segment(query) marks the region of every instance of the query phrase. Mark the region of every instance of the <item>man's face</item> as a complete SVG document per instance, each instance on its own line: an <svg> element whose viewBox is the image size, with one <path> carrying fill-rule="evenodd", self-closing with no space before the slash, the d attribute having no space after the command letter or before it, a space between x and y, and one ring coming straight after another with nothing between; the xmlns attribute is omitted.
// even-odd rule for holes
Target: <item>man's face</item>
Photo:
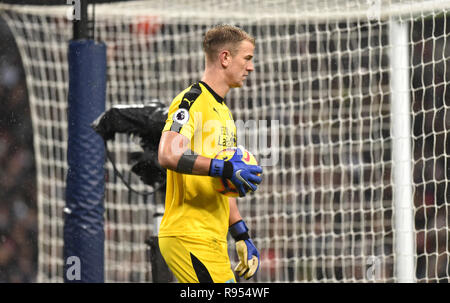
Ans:
<svg viewBox="0 0 450 303"><path fill-rule="evenodd" d="M254 46L250 41L245 40L240 43L234 56L231 57L231 61L229 66L227 69L227 76L229 87L242 87L244 81L249 74L254 70L254 66L252 60L254 53Z"/></svg>

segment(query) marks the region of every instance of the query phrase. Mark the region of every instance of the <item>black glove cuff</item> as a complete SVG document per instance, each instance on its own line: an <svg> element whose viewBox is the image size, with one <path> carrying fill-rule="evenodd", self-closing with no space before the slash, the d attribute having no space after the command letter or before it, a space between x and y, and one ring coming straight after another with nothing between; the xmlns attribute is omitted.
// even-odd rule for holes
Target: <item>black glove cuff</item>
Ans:
<svg viewBox="0 0 450 303"><path fill-rule="evenodd" d="M239 235L235 237L234 238L234 239L236 242L241 240L245 240L244 241L249 239L250 238L248 233L244 233Z"/></svg>
<svg viewBox="0 0 450 303"><path fill-rule="evenodd" d="M229 227L229 231L235 241L244 240L246 240L250 238L248 233L248 229L244 221L242 220L238 220L240 221L236 222Z"/></svg>
<svg viewBox="0 0 450 303"><path fill-rule="evenodd" d="M223 171L222 176L228 179L231 179L233 175L233 166L231 162L227 161L225 161Z"/></svg>

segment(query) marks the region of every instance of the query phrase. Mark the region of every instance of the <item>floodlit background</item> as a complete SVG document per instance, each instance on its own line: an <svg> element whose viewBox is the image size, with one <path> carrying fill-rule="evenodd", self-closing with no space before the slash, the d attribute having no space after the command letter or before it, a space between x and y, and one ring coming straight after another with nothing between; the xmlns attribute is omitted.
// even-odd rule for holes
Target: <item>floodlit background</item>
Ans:
<svg viewBox="0 0 450 303"><path fill-rule="evenodd" d="M448 13L436 18L425 18L411 23L412 29L410 38L411 48L411 83L413 150L413 172L415 217L416 277L419 282L450 282L449 232L450 212L449 188L450 172L450 139L448 134L450 129L450 50L448 39L450 32L450 17ZM23 66L14 38L5 22L0 17L0 266L0 282L36 282L37 270L37 218L36 195L36 172L33 145L33 134L28 97ZM66 1L37 1L20 1L31 4L65 4ZM271 280L274 275L274 268L269 268L261 274L262 279ZM296 279L293 275L294 269L290 268L282 273L285 280ZM266 259L274 258L276 253L272 248L263 252ZM319 230L322 217L314 219ZM385 254L392 254L392 247L388 247ZM285 250L293 256L296 252ZM307 199L299 194L298 199ZM325 242L325 237L319 241Z"/></svg>

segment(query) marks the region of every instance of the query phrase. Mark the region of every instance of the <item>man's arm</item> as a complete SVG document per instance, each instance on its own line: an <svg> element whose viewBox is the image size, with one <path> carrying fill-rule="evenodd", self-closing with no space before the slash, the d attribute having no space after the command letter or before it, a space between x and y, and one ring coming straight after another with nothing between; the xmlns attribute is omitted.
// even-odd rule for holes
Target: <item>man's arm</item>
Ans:
<svg viewBox="0 0 450 303"><path fill-rule="evenodd" d="M170 169L181 173L197 175L209 175L209 171L211 162L211 158L204 157L194 153L190 148L190 140L185 136L173 131L167 131L162 134L160 141L158 152L158 160L161 166L167 169Z"/></svg>
<svg viewBox="0 0 450 303"><path fill-rule="evenodd" d="M246 191L245 186L254 192L258 187L254 184L259 184L262 179L257 175L262 173L262 167L255 165L248 165L242 161L242 150L238 148L233 156L230 160L226 161L219 159L213 159L201 156L197 154L190 149L190 140L185 136L173 131L167 131L162 134L158 151L158 160L160 165L165 168L184 174L200 175L216 177L221 177L229 179L237 188L241 196L245 196Z"/></svg>
<svg viewBox="0 0 450 303"><path fill-rule="evenodd" d="M229 226L230 226L239 221L242 220L239 210L237 206L237 199L235 198L231 198L230 196L229 201L230 212L229 219Z"/></svg>

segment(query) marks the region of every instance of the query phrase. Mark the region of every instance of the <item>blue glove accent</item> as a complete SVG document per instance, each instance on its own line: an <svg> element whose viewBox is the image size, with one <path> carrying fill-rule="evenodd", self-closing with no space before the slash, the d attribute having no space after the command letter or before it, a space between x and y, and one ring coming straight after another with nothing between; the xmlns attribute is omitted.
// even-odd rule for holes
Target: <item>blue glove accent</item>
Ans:
<svg viewBox="0 0 450 303"><path fill-rule="evenodd" d="M251 191L256 191L257 187L255 184L261 184L262 178L256 175L262 173L262 168L257 165L249 165L242 161L243 151L239 148L237 148L233 156L230 160L226 161L218 159L212 159L210 167L209 175L215 177L224 177L230 180L236 187L239 192L240 197L245 196L246 192L246 188Z"/></svg>
<svg viewBox="0 0 450 303"><path fill-rule="evenodd" d="M225 162L224 160L216 159L212 159L210 166L210 168L209 175L213 177L221 177L223 173Z"/></svg>
<svg viewBox="0 0 450 303"><path fill-rule="evenodd" d="M247 259L250 260L251 260L253 256L256 256L258 260L258 264L257 268L254 273L258 272L260 260L260 255L257 249L251 239L249 239L244 241L247 246L247 255L248 255Z"/></svg>
<svg viewBox="0 0 450 303"><path fill-rule="evenodd" d="M244 221L243 220L239 220L241 221L236 222L229 227L229 231L231 235L235 241L242 240L242 238L237 238L240 236L242 237L243 234L246 234L246 236L244 236L245 240L249 238L248 231L249 230Z"/></svg>

